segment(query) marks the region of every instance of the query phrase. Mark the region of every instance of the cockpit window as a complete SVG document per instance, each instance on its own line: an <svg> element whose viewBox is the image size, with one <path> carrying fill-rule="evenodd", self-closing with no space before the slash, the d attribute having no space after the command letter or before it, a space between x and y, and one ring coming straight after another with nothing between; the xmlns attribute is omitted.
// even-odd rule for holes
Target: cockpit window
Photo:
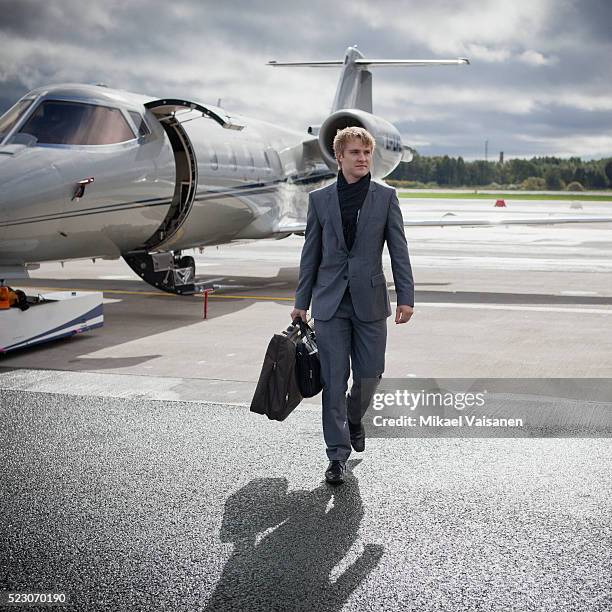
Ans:
<svg viewBox="0 0 612 612"><path fill-rule="evenodd" d="M73 102L50 100L46 100L39 105L19 133L28 134L36 138L39 144L88 145L101 145L119 143L134 139L135 135L120 110L116 108Z"/></svg>
<svg viewBox="0 0 612 612"><path fill-rule="evenodd" d="M128 111L128 112L134 123L137 128L139 136L143 137L148 135L151 133L149 128L142 115L135 111Z"/></svg>
<svg viewBox="0 0 612 612"><path fill-rule="evenodd" d="M12 130L15 125L31 105L33 101L33 98L20 100L5 113L0 118L0 141Z"/></svg>

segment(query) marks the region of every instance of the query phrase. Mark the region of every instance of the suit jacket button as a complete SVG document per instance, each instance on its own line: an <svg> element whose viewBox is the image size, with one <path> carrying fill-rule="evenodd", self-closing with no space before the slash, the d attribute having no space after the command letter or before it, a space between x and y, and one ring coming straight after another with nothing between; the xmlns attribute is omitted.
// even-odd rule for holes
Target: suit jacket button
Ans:
<svg viewBox="0 0 612 612"><path fill-rule="evenodd" d="M346 276L343 276L343 279L346 280L348 279L348 276L344 275Z"/></svg>

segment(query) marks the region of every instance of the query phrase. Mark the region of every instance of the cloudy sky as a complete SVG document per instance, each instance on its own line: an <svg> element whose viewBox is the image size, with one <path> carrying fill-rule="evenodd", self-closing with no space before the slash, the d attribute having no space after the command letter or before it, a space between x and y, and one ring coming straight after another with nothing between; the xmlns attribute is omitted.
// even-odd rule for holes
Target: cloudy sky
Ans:
<svg viewBox="0 0 612 612"><path fill-rule="evenodd" d="M424 154L462 155L468 159L483 158L485 140L489 141L489 160L503 150L507 158L537 155L580 156L593 159L612 155L612 2L606 0L503 0L352 1L314 0L257 1L135 0L0 0L0 112L33 87L60 82L103 82L114 87L160 96L185 97L215 104L219 98L227 110L305 130L308 125L319 124L329 112L340 69L272 68L265 65L268 60L307 60L340 59L349 45L356 44L366 57L400 59L469 58L472 65L423 68L374 68L374 112L397 125L405 142Z"/></svg>

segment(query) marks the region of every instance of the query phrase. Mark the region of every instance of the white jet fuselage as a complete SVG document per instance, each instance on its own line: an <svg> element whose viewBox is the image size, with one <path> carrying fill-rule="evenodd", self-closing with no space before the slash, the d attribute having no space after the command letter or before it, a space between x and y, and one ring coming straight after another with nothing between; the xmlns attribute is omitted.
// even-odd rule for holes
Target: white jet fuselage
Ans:
<svg viewBox="0 0 612 612"><path fill-rule="evenodd" d="M133 131L133 138L123 142L95 145L19 142L27 138L4 139L11 142L0 147L0 266L23 265L32 262L90 257L116 258L135 249L166 251L270 237L282 237L277 230L281 222L305 222L304 193L332 176L325 164L304 157L303 134L251 119L236 118L245 126L242 130L226 129L213 120L187 108L174 113L155 114L144 105L153 99L96 86L68 85L31 92L32 105L16 125L14 133L26 124L37 106L48 100L118 108ZM141 135L131 113L143 116L149 133ZM85 186L82 197L75 197L78 182L92 178L93 182Z"/></svg>
<svg viewBox="0 0 612 612"><path fill-rule="evenodd" d="M331 112L319 126L310 126L307 134L252 119L229 115L221 108L182 99L158 99L100 86L73 84L52 86L31 91L0 118L0 278L22 278L36 262L88 258L122 258L148 284L180 295L203 291L203 285L196 280L195 259L182 253L185 249L261 239L279 239L294 234L305 235L308 193L334 179L338 170L332 143L338 131L348 127L366 128L376 142L371 167L372 179L383 179L401 163L412 159L413 149L403 144L398 128L372 112L372 66L466 65L469 60L369 60L355 47L348 47L342 60L305 62L268 62L272 66L340 67L341 72Z"/></svg>

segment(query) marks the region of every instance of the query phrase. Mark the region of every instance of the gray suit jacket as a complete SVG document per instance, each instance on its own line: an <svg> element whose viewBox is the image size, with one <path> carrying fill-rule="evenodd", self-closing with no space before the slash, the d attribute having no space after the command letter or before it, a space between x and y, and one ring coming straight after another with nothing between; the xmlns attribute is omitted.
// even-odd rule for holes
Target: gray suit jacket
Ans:
<svg viewBox="0 0 612 612"><path fill-rule="evenodd" d="M390 254L398 305L414 305L414 287L411 267L399 203L394 189L372 181L358 219L356 235L353 247L349 252L344 239L336 182L328 186L310 193L304 244L301 256L299 279L295 297L295 308L308 310L312 299L312 315L314 319L327 320L333 317L348 286L356 316L363 321L375 321L391 315L390 301L382 265L382 253L385 240Z"/></svg>

